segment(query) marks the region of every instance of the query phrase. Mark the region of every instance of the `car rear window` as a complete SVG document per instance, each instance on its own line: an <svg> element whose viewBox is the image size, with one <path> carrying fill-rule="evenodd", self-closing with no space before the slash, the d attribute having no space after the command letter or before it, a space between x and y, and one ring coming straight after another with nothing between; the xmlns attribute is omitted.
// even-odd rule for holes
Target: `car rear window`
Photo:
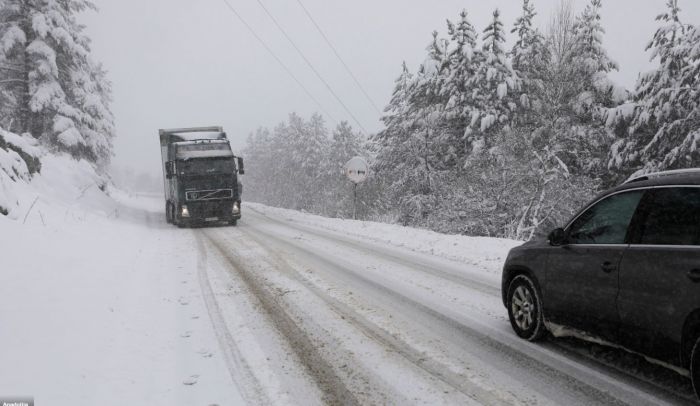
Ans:
<svg viewBox="0 0 700 406"><path fill-rule="evenodd" d="M640 243L651 245L700 245L700 188L685 187L687 188L667 188L654 190L648 213L640 226Z"/></svg>

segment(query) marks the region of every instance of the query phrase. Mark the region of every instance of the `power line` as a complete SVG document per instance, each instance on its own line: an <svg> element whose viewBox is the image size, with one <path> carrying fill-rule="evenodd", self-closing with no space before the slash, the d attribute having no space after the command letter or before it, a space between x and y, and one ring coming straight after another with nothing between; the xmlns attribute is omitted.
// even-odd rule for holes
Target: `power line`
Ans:
<svg viewBox="0 0 700 406"><path fill-rule="evenodd" d="M337 121L310 92L303 84L266 43L237 11L229 2L228 0L222 0L228 8L241 22L261 44L286 72L303 90L310 99L316 104L318 108L326 114L332 121L337 123Z"/></svg>
<svg viewBox="0 0 700 406"><path fill-rule="evenodd" d="M325 85L328 90L355 122L365 134L369 134L359 121L324 78L291 38L277 20L264 5L261 0L256 0L268 16L282 33L314 73L321 82Z"/></svg>
<svg viewBox="0 0 700 406"><path fill-rule="evenodd" d="M347 72L378 114L382 114L381 108L379 108L359 81L356 76L349 67L344 60L340 55L336 48L332 43L304 5L301 0L296 0L307 16L319 32L325 41L332 50L337 58L341 63L344 67Z"/></svg>

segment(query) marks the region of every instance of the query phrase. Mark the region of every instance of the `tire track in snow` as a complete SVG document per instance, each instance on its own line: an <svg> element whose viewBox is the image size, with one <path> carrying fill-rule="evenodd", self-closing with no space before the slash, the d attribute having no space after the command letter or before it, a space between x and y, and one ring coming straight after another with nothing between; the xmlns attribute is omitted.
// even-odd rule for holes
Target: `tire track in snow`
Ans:
<svg viewBox="0 0 700 406"><path fill-rule="evenodd" d="M532 376L537 374L545 381L551 381L551 377L561 381L561 386L567 386L570 392L577 393L602 404L636 404L668 404L665 401L644 390L624 382L613 379L607 372L585 366L565 355L561 349L521 342L469 316L458 316L448 309L422 303L398 291L392 285L370 279L346 264L331 257L325 256L317 250L312 250L297 241L288 241L268 231L257 228L253 231L262 236L264 240L275 243L279 246L286 247L312 258L322 266L323 270L331 272L342 279L358 281L367 290L383 296L393 298L393 303L398 303L425 315L452 329L456 329L469 340L484 346L492 353L500 353L510 365L528 365L531 373L526 376L526 380L537 379ZM550 392L556 399L556 391L552 388L541 388Z"/></svg>
<svg viewBox="0 0 700 406"><path fill-rule="evenodd" d="M465 276L456 274L451 271L442 270L429 262L417 258L413 261L400 256L401 248L389 246L385 248L391 252L382 251L382 247L370 243L366 243L337 235L331 231L320 230L314 227L280 219L254 209L247 208L256 214L250 217L267 220L272 223L326 240L329 240L349 248L374 256L419 272L456 283L464 287L496 297L501 298L500 285L496 286ZM586 341L581 341L580 345L551 338L541 344L549 347L553 350L571 357L594 369L609 368L622 375L620 378L632 385L641 385L648 390L660 391L670 400L683 404L696 402L695 396L691 391L687 393L678 393L676 384L661 384L648 377L640 376L626 369L617 363L605 361L588 353ZM415 252L416 255L429 255L424 253ZM650 364L649 369L658 368ZM620 357L628 354L621 352ZM409 249L409 255L414 252Z"/></svg>
<svg viewBox="0 0 700 406"><path fill-rule="evenodd" d="M485 389L471 382L466 376L450 372L446 366L430 359L426 359L425 355L358 313L347 305L334 298L315 285L296 270L282 257L273 250L266 248L265 244L256 233L246 229L250 238L264 249L274 261L278 268L308 289L314 295L320 299L342 318L347 320L367 336L386 348L391 349L415 366L432 376L442 381L453 389L482 404L495 405L506 405L510 404L500 396Z"/></svg>
<svg viewBox="0 0 700 406"><path fill-rule="evenodd" d="M214 238L208 233L204 233L205 237L229 264L231 272L235 272L241 279L249 290L259 301L263 310L275 327L287 341L301 362L324 394L324 402L333 405L345 405L352 406L360 404L354 394L344 385L343 381L336 373L333 368L321 355L316 349L313 342L286 311L283 303L281 303L274 293L270 291L261 283L255 277L220 241Z"/></svg>
<svg viewBox="0 0 700 406"><path fill-rule="evenodd" d="M269 216L253 209L249 208L249 210L253 211L258 217L294 230L313 235L319 238L332 241L364 253L387 260L413 270L431 275L492 296L501 297L500 286L494 286L488 283L466 276L440 269L430 264L408 260L399 255L379 250L370 244L350 240L330 233L294 223L286 222Z"/></svg>
<svg viewBox="0 0 700 406"><path fill-rule="evenodd" d="M199 253L197 262L198 274L198 281L204 302L227 367L230 377L248 404L270 404L270 400L266 397L262 386L253 373L250 366L240 352L230 331L227 326L211 285L207 271L207 252L200 232L195 232L196 241Z"/></svg>

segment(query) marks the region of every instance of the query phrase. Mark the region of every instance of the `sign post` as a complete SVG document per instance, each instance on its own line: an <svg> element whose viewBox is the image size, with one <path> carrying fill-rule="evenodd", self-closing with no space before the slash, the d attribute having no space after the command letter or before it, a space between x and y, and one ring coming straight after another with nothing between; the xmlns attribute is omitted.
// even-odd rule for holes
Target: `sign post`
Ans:
<svg viewBox="0 0 700 406"><path fill-rule="evenodd" d="M347 177L353 184L353 219L357 219L357 185L366 181L369 171L369 166L366 160L361 157L354 157L345 164L345 173Z"/></svg>

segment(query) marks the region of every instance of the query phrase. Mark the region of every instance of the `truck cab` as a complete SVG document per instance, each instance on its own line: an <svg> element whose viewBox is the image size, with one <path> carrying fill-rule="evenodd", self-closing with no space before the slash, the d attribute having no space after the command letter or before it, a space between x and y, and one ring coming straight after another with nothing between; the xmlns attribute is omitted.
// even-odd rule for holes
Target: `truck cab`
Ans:
<svg viewBox="0 0 700 406"><path fill-rule="evenodd" d="M221 127L206 127L165 130L159 130L164 178L165 210L167 222L182 227L224 223L234 225L241 217L241 197L242 187L237 176L244 174L243 160L233 154L226 134Z"/></svg>

